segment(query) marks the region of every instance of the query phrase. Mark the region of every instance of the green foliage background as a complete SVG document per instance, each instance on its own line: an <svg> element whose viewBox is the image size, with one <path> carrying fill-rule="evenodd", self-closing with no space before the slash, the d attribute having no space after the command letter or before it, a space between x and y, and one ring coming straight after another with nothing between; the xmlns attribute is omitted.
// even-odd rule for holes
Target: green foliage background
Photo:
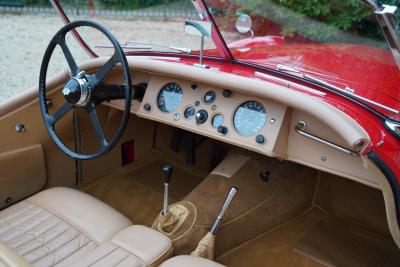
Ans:
<svg viewBox="0 0 400 267"><path fill-rule="evenodd" d="M312 40L323 42L345 42L349 35L345 36L343 32L350 33L354 36L365 37L373 42L376 40L383 40L383 36L381 30L369 5L360 0L238 0L234 1L242 7L243 12L249 11L255 15L259 15L276 22L281 25L285 25L285 33L289 34L294 31ZM400 0L382 0L383 3L399 6Z"/></svg>

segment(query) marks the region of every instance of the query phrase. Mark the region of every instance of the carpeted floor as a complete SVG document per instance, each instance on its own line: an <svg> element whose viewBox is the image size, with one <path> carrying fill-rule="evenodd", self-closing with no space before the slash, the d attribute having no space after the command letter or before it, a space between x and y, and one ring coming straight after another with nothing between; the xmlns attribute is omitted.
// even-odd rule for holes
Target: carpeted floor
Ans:
<svg viewBox="0 0 400 267"><path fill-rule="evenodd" d="M392 240L381 237L349 224L346 224L328 215L317 207L313 207L305 213L289 221L284 224L253 239L218 257L218 261L230 267L249 266L272 266L276 267L293 266L305 267L324 266L342 266L346 267L355 266L397 266L400 261L400 254L398 250L394 245Z"/></svg>
<svg viewBox="0 0 400 267"><path fill-rule="evenodd" d="M131 219L134 224L142 224L150 227L162 208L163 192L162 167L167 163L174 167L169 190L171 203L181 200L197 186L207 174L202 170L196 168L181 162L170 156L166 156L157 151L153 151L149 156L142 160L126 166L118 170L111 175L97 179L81 186L79 190L87 193L107 203ZM167 162L163 159L168 159Z"/></svg>

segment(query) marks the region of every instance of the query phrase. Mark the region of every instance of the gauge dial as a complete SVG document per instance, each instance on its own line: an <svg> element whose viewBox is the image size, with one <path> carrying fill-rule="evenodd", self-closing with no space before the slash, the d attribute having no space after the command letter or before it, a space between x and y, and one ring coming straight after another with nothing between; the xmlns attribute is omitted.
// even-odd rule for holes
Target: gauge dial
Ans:
<svg viewBox="0 0 400 267"><path fill-rule="evenodd" d="M218 128L218 127L223 125L224 123L224 116L222 114L219 114L215 115L212 119L212 125L214 128Z"/></svg>
<svg viewBox="0 0 400 267"><path fill-rule="evenodd" d="M240 105L238 109L235 111L234 118L234 124L235 128L240 135L245 136L251 136L256 134L264 127L266 120L266 111L263 105L256 101L249 101Z"/></svg>
<svg viewBox="0 0 400 267"><path fill-rule="evenodd" d="M204 99L205 103L210 104L214 102L216 98L216 93L213 91L209 91L205 94Z"/></svg>
<svg viewBox="0 0 400 267"><path fill-rule="evenodd" d="M166 85L165 85L160 91L157 98L157 104L159 109L163 112L170 112L175 110L181 104L183 96L183 92L181 86L176 83L170 83Z"/></svg>
<svg viewBox="0 0 400 267"><path fill-rule="evenodd" d="M192 119L195 115L195 111L194 107L190 106L186 108L184 112L184 117L187 119Z"/></svg>

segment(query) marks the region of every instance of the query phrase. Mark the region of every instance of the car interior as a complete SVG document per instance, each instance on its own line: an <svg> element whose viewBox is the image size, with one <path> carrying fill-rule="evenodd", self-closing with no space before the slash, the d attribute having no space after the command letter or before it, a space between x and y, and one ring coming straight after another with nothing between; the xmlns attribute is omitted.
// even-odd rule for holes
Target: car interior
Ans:
<svg viewBox="0 0 400 267"><path fill-rule="evenodd" d="M371 139L361 125L343 112L321 101L324 92L286 81L280 85L273 76L259 73L252 74L238 67L237 74L228 73L229 64L208 62L210 68L200 68L173 58L121 56L116 48L115 56L96 58L78 66L70 64L72 75L65 71L46 79L47 66L43 66L39 85L0 106L0 239L0 266L150 266L288 266L398 266L400 237L392 191L380 169L360 153ZM101 86L91 108L83 108L80 102L84 95L82 77ZM107 90L118 91L123 98L107 94ZM80 85L80 96L73 95ZM60 44L55 38L49 46ZM44 56L52 56L49 48ZM69 64L68 52L63 50Z"/></svg>

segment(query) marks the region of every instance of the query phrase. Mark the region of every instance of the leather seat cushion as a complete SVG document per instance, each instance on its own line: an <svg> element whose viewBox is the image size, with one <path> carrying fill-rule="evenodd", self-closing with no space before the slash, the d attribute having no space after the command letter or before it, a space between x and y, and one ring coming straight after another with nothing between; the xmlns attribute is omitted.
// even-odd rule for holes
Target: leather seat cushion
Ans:
<svg viewBox="0 0 400 267"><path fill-rule="evenodd" d="M190 266L191 267L225 267L225 266L213 261L203 258L193 256L185 255L180 255L182 256L177 256L170 259L161 264L160 267L186 267Z"/></svg>
<svg viewBox="0 0 400 267"><path fill-rule="evenodd" d="M70 262L83 257L121 230L131 225L130 220L106 204L84 193L68 188L53 188L41 192L0 212L0 241L17 253L36 266L52 266L66 262Z"/></svg>
<svg viewBox="0 0 400 267"><path fill-rule="evenodd" d="M118 233L110 240L104 243L99 247L88 255L83 259L71 264L66 264L69 266L79 267L88 266L99 267L118 266L142 267L147 266L157 266L172 255L173 251L171 240L163 234L147 227L139 225L135 225L127 228Z"/></svg>

